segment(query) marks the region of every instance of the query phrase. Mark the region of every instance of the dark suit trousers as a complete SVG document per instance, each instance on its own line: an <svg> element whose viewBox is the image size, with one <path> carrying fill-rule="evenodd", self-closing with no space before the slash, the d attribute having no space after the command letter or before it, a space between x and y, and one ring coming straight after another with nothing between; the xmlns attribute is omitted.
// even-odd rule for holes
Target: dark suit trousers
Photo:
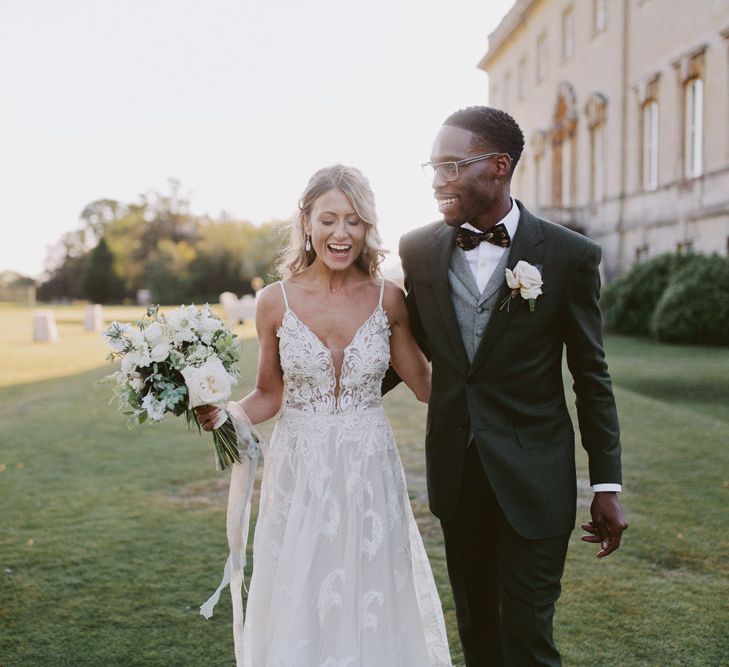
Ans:
<svg viewBox="0 0 729 667"><path fill-rule="evenodd" d="M528 540L517 534L506 521L487 479L475 442L467 447L459 503L453 517L442 522L449 575L455 602L458 626L467 667L508 667L561 666L560 655L553 641L552 628L554 605L561 592L560 580L564 569L569 534L541 540Z"/></svg>

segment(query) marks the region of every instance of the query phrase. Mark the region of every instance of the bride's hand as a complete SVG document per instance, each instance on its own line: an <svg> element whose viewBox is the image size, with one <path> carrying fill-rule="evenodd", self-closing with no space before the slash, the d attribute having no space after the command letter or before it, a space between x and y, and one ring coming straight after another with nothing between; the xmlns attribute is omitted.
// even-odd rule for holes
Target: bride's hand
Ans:
<svg viewBox="0 0 729 667"><path fill-rule="evenodd" d="M193 408L198 422L202 429L206 431L212 431L221 416L222 409L211 405L204 405Z"/></svg>

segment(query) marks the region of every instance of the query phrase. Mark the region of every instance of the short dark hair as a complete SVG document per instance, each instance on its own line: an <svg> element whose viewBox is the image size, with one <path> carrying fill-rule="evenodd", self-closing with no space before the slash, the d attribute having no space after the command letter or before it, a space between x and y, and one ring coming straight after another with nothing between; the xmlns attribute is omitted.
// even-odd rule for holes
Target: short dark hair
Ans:
<svg viewBox="0 0 729 667"><path fill-rule="evenodd" d="M510 174L512 174L518 162L524 147L524 137L521 129L512 116L504 111L495 108L484 106L471 106L455 112L448 117L443 124L456 127L470 131L474 135L472 143L473 147L489 151L495 150L509 154L512 158Z"/></svg>

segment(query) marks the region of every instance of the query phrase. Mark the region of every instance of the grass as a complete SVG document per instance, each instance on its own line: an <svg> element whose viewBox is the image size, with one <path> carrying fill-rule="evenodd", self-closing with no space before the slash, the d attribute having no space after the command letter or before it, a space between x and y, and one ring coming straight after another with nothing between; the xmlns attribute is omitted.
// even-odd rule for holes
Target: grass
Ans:
<svg viewBox="0 0 729 667"><path fill-rule="evenodd" d="M226 553L224 518L227 476L213 470L209 441L186 432L181 421L127 432L123 418L107 406L110 387L94 383L110 369L101 365L106 350L97 336L81 331L82 309L70 307L56 311L62 341L52 345L28 345L31 310L0 306L0 509L0 663L1 667L82 665L160 666L233 665L229 596L225 592L215 616L208 622L198 615L198 606L216 587ZM631 524L619 553L597 562L593 548L573 537L556 618L556 635L567 666L723 665L729 650L727 502L729 498L729 352L719 349L667 346L626 338L609 338L608 353L623 428L625 488L622 498ZM455 664L462 666L439 528L427 510L422 445L425 410L400 387L385 399L406 468L413 506L427 546L444 604ZM586 518L589 504L585 456L579 451L580 500L579 519ZM256 361L256 342L248 340L241 363L244 378L252 380ZM133 319L140 312L129 309L106 313L110 318Z"/></svg>
<svg viewBox="0 0 729 667"><path fill-rule="evenodd" d="M49 344L32 342L32 321L35 308L14 306L6 303L0 303L0 350L12 352L6 354L0 367L0 387L8 386L66 376L83 371L97 368L108 352L102 337L97 333L83 331L84 305L56 306L52 307L59 334L60 342ZM113 320L132 321L144 316L145 307L113 307L104 307L104 317L107 327ZM253 334L252 325L241 328L249 336Z"/></svg>

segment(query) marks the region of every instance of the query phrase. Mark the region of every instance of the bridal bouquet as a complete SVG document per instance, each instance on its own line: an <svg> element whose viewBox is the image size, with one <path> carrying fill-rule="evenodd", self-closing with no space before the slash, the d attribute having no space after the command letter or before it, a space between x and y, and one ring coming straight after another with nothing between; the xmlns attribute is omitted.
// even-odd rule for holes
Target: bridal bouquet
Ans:
<svg viewBox="0 0 729 667"><path fill-rule="evenodd" d="M240 357L240 341L207 306L182 306L165 315L160 314L158 306L150 306L145 317L133 324L115 322L104 332L111 350L107 360L121 359L121 369L105 379L116 383L113 399L128 418L127 424L130 429L145 422L161 422L169 412L176 416L185 415L188 425L200 428L192 408L206 404L223 407L239 374L237 363ZM228 415L223 411L222 418L212 431L217 465L221 470L240 460L235 429Z"/></svg>

